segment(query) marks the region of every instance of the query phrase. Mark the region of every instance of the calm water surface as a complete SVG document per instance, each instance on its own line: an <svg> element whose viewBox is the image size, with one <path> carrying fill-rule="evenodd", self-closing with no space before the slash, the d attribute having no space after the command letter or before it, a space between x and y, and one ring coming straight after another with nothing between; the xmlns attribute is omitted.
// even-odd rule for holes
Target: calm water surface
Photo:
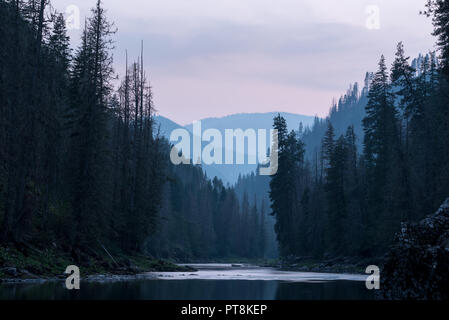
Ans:
<svg viewBox="0 0 449 320"><path fill-rule="evenodd" d="M163 300L167 299L182 300L205 300L209 299L232 300L270 300L274 299L289 300L306 300L375 299L374 293L366 289L365 285L366 275L337 274L281 271L273 268L267 268L245 265L215 264L190 264L199 270L195 272L152 272L142 275L135 279L129 279L120 281L104 279L100 281L81 281L81 289L68 291L65 287L64 282L23 283L19 284L0 284L0 299L102 299Z"/></svg>

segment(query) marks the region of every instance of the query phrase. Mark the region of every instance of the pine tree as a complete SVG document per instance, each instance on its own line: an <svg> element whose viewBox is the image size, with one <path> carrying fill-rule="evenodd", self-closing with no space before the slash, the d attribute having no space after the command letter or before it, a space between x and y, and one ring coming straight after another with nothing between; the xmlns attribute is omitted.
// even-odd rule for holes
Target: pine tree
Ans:
<svg viewBox="0 0 449 320"><path fill-rule="evenodd" d="M334 129L332 124L328 119L327 124L327 128L324 137L322 141L322 153L321 151L322 157L321 156L322 162L322 167L324 171L327 171L329 166L332 155L334 151L334 142L335 136Z"/></svg>
<svg viewBox="0 0 449 320"><path fill-rule="evenodd" d="M328 208L327 209L327 214L328 216L326 228L326 236L328 250L335 254L340 254L342 249L346 244L344 240L345 236L343 229L347 219L346 199L344 185L345 179L346 155L346 142L343 136L340 136L335 143L332 141L332 149L326 152L330 155L329 162L329 166L327 170L325 190L326 190Z"/></svg>
<svg viewBox="0 0 449 320"><path fill-rule="evenodd" d="M433 34L438 38L437 44L439 48L441 53L440 57L441 63L441 70L444 75L449 76L449 1L445 0L428 0L426 5L426 9L423 13L428 16L432 16L432 21L434 26L434 30Z"/></svg>
<svg viewBox="0 0 449 320"><path fill-rule="evenodd" d="M264 258L266 255L266 251L267 243L266 245L267 240L266 225L266 219L265 214L266 216L265 206L265 202L263 199L262 201L260 213L260 223L258 237L259 244L260 256Z"/></svg>
<svg viewBox="0 0 449 320"><path fill-rule="evenodd" d="M279 115L274 119L273 128L278 130L279 143L278 148L278 158L279 164L277 173L271 178L270 185L270 194L272 214L276 219L275 229L279 243L280 251L283 256L293 255L295 252L295 248L298 244L296 240L296 230L298 218L297 185L300 169L303 163L304 158L304 146L302 142L297 140L296 133L293 131L288 134L286 122L284 118Z"/></svg>
<svg viewBox="0 0 449 320"><path fill-rule="evenodd" d="M398 42L397 48L396 57L391 70L391 85L395 94L396 94L399 107L403 112L405 120L406 130L408 130L409 120L410 116L413 112L415 92L415 84L414 77L416 70L409 65L409 57L405 57L404 47L402 42ZM405 140L408 141L408 135L406 134Z"/></svg>
<svg viewBox="0 0 449 320"><path fill-rule="evenodd" d="M69 67L71 51L70 46L70 39L68 35L67 36L66 23L63 14L58 14L55 19L51 36L50 36L48 45L50 50L53 54L56 61L61 68L63 72L67 71Z"/></svg>
<svg viewBox="0 0 449 320"><path fill-rule="evenodd" d="M369 99L366 109L366 116L363 120L365 135L364 139L365 155L369 168L379 168L379 178L382 174L382 170L385 169L388 159L390 149L394 146L389 143L396 138L396 111L394 107L393 102L390 85L388 82L388 76L384 58L382 55L379 65L379 70L376 74L372 82L368 97Z"/></svg>
<svg viewBox="0 0 449 320"><path fill-rule="evenodd" d="M346 131L344 139L345 139L345 156L344 189L347 218L344 222L344 227L346 231L344 238L346 242L346 255L356 255L360 254L360 245L363 239L362 206L362 196L359 167L357 144L356 145L357 138L354 130L354 126L349 126Z"/></svg>
<svg viewBox="0 0 449 320"><path fill-rule="evenodd" d="M405 57L404 48L401 41L397 47L396 59L393 64L390 77L394 96L401 114L401 119L399 127L399 139L400 147L397 151L398 159L398 168L396 185L397 193L397 210L404 211L400 218L409 220L411 217L411 209L413 199L411 196L410 173L410 125L411 119L416 112L418 101L416 91L416 80L415 78L416 70L409 65L409 57Z"/></svg>
<svg viewBox="0 0 449 320"><path fill-rule="evenodd" d="M394 199L394 192L397 191L397 176L396 165L399 161L398 150L400 150L399 140L397 130L397 111L394 106L394 102L389 81L384 57L382 55L379 65L379 69L372 82L368 96L369 101L366 107L366 116L363 120L365 134L364 141L364 155L366 163L367 177L369 188L368 192L369 224L376 227L369 228L373 231L368 237L372 240L379 229L388 229L387 236L381 240L387 242L388 237L392 235L397 226L399 214L390 206L392 202L390 199ZM380 240L378 236L376 240Z"/></svg>
<svg viewBox="0 0 449 320"><path fill-rule="evenodd" d="M100 0L92 11L92 15L86 22L86 26L83 34L82 43L75 56L71 82L72 100L71 110L73 127L72 132L70 162L74 164L70 171L71 180L72 208L78 224L78 237L83 236L83 241L78 239L79 243L97 240L101 236L98 232L100 225L108 225L103 222L106 217L109 204L109 193L110 187L108 175L109 161L106 139L108 138L107 125L110 115L108 108L108 97L111 91L110 81L113 74L111 53L112 43L111 36L114 32L112 24L107 20Z"/></svg>

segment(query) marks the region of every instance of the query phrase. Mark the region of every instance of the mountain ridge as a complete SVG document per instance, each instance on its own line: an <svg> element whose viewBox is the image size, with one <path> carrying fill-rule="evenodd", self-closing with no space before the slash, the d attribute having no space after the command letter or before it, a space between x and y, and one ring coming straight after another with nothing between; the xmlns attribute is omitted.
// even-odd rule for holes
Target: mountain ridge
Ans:
<svg viewBox="0 0 449 320"><path fill-rule="evenodd" d="M212 128L219 130L224 137L225 129L240 129L244 130L249 129L263 129L267 130L267 136L272 126L273 118L279 114L286 119L289 130L293 130L297 131L301 122L304 128L311 127L318 117L285 112L275 112L255 113L241 113L233 114L222 117L212 117L201 119L201 126L202 131ZM218 164L207 165L203 164L202 166L207 175L212 178L216 176L226 183L234 184L240 175L248 174L255 171L258 166L253 164L233 165L216 165ZM192 134L192 128L193 124L181 125L162 115L158 115L154 118L158 125L157 128L163 136L169 140L171 132L176 129L184 128ZM225 150L223 145L223 156ZM248 155L245 150L245 157Z"/></svg>

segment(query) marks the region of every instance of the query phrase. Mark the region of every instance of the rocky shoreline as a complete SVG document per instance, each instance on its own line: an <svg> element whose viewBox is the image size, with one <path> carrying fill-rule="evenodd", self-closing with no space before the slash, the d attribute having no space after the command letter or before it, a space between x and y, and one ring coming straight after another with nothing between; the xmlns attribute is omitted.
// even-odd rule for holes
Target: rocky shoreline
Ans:
<svg viewBox="0 0 449 320"><path fill-rule="evenodd" d="M8 246L0 246L0 283L29 283L51 281L60 281L66 279L68 275L64 273L68 265L77 265L80 269L81 279L89 281L120 281L129 280L142 277L144 273L151 272L191 272L196 270L191 267L178 265L169 261L158 259L140 254L126 255L118 253L113 261L95 252L88 255L84 253L80 258L75 259L70 255L58 250L39 250L28 245L27 246L10 245Z"/></svg>
<svg viewBox="0 0 449 320"><path fill-rule="evenodd" d="M149 270L139 273L117 274L112 273L102 274L93 274L85 276L81 276L81 281L94 282L110 282L131 281L135 280L148 279L156 277L156 276L148 273L153 272L192 272L196 271L195 269L188 267L186 268L181 268L175 271L171 270ZM41 277L34 275L26 276L30 274L28 272L22 273L24 272L19 271L18 276L14 277L10 277L0 278L0 284L25 283L23 284L41 283L55 281L64 281L68 277L65 274L52 277Z"/></svg>
<svg viewBox="0 0 449 320"><path fill-rule="evenodd" d="M386 255L386 260L382 270L381 285L384 297L388 299L407 300L449 300L449 197L434 214L430 215L416 223L403 223L401 229L397 234L395 241Z"/></svg>
<svg viewBox="0 0 449 320"><path fill-rule="evenodd" d="M365 274L366 267L370 265L382 265L382 258L367 259L348 257L339 257L334 259L319 260L307 258L297 258L287 261L282 261L276 264L266 264L263 266L271 267L275 267L285 271L311 272L324 273L342 273L361 274Z"/></svg>
<svg viewBox="0 0 449 320"><path fill-rule="evenodd" d="M80 278L81 281L92 282L99 282L103 283L110 282L133 281L135 280L150 279L156 276L146 273L142 273L140 274L121 275L117 274L107 274L89 275L85 277ZM39 283L65 281L67 275L62 276L58 277L28 279L12 278L0 279L0 283L7 284L32 284Z"/></svg>

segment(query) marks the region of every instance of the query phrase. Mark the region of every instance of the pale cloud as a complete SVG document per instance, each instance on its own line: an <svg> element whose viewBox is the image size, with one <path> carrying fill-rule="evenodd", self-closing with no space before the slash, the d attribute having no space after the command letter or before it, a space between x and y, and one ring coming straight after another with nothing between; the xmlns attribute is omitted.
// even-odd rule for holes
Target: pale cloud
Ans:
<svg viewBox="0 0 449 320"><path fill-rule="evenodd" d="M259 80L253 81L241 80L237 81L227 78L214 81L204 77L154 77L155 98L158 102L158 108L160 112L181 124L188 124L195 120L210 116L218 117L236 113L249 112L270 112L274 110L282 112L289 112L294 111L305 114L319 114L324 116L323 109L316 106L325 106L326 112L330 107L330 97L337 92L318 89L303 88L296 86L280 85Z"/></svg>
<svg viewBox="0 0 449 320"><path fill-rule="evenodd" d="M353 81L361 81L365 72L375 70L380 54L385 54L390 64L398 41L404 41L407 52L412 57L433 48L434 39L430 35L432 29L431 20L417 14L424 8L425 0L190 0L141 1L137 0L105 0L104 4L110 19L114 21L119 30L116 39L115 59L117 72L123 74L125 50L129 52L129 57L137 57L139 53L140 39L145 41L145 59L155 93L155 101L160 113L180 122L185 123L195 119L238 112L284 111L312 115L326 116L332 97L338 97ZM53 5L62 12L69 4L76 4L80 7L82 16L86 16L97 0L56 0ZM365 10L368 5L379 6L380 30L367 30L366 25L367 16ZM79 32L70 32L73 39L79 38Z"/></svg>

